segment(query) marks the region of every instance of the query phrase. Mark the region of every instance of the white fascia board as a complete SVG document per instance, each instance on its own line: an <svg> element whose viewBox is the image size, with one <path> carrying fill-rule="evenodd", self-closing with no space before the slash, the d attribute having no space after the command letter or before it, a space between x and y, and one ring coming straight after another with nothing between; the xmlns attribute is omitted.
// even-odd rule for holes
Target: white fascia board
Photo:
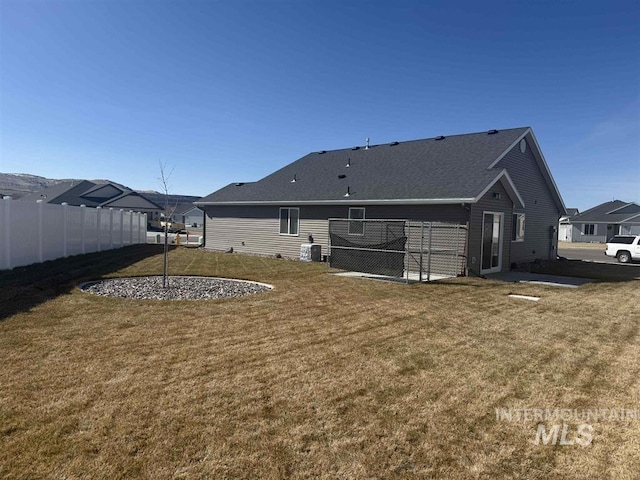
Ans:
<svg viewBox="0 0 640 480"><path fill-rule="evenodd" d="M210 206L229 206L234 205L238 206L265 205L291 206L304 205L405 205L409 204L414 205L427 205L475 203L475 198L448 198L443 199L380 199L360 200L356 199L342 200L319 200L297 201L240 201L218 202L195 202L195 205Z"/></svg>
<svg viewBox="0 0 640 480"><path fill-rule="evenodd" d="M514 201L513 203L519 208L525 208L525 203L508 173L504 168L495 178L492 182L490 182L486 188L476 197L472 203L477 203L499 180L505 179L507 186L507 192L511 197Z"/></svg>

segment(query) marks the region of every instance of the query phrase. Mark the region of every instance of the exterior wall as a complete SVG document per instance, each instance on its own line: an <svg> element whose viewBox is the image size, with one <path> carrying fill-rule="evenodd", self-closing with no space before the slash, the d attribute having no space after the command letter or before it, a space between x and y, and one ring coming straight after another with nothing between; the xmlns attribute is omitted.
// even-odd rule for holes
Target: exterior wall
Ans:
<svg viewBox="0 0 640 480"><path fill-rule="evenodd" d="M481 263L482 233L483 212L500 212L504 214L503 240L502 255L502 271L508 271L510 267L513 204L511 199L499 181L486 193L482 199L471 207L469 235L468 250L468 268L469 272L475 275L480 275ZM494 191L500 194L500 199L495 199L493 196Z"/></svg>
<svg viewBox="0 0 640 480"><path fill-rule="evenodd" d="M530 143L523 154L517 144L496 166L506 168L525 204L525 238L523 242L511 242L511 262L529 262L539 259L555 259L557 254L557 228L561 213L554 201L552 194L532 153Z"/></svg>
<svg viewBox="0 0 640 480"><path fill-rule="evenodd" d="M572 236L573 230L572 225L568 224L560 224L559 227L558 236L558 240L560 241L567 242L571 242L572 240Z"/></svg>
<svg viewBox="0 0 640 480"><path fill-rule="evenodd" d="M193 224L197 224L197 226L201 226L204 220L204 213L200 210L193 210L187 214L183 216L183 223L188 227L192 226Z"/></svg>
<svg viewBox="0 0 640 480"><path fill-rule="evenodd" d="M328 243L328 218L348 218L349 206L302 206L297 207L300 213L299 236L279 235L279 206L205 206L205 245L207 249L224 251L233 248L234 252L265 255L280 255L291 258L299 258L301 244L308 243L308 236L312 235L315 243L321 244L323 256L327 253ZM366 219L410 219L414 220L465 223L468 221L468 210L461 205L444 205L378 206L364 206Z"/></svg>
<svg viewBox="0 0 640 480"><path fill-rule="evenodd" d="M579 223L572 224L572 242L591 243L605 243L610 238L617 233L612 230L607 230L610 224L590 222L585 222L585 223L594 224L594 235L584 235L584 223ZM618 226L618 232L621 234L640 234L640 225L622 224Z"/></svg>
<svg viewBox="0 0 640 480"><path fill-rule="evenodd" d="M640 235L640 225L634 225L628 224L630 225L621 225L621 227L620 234L627 235Z"/></svg>

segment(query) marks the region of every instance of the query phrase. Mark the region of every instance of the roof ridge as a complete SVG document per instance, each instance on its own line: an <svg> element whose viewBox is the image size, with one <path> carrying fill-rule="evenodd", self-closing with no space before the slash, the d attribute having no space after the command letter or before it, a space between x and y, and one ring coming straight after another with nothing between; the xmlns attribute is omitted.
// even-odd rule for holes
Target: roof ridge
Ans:
<svg viewBox="0 0 640 480"><path fill-rule="evenodd" d="M411 143L429 140L434 140L440 136L447 138L486 134L492 130L484 130L484 131L445 135L438 135L431 137L407 140L396 140L399 144L406 143ZM354 145L356 146L346 147L328 150L316 150L310 151L307 155L322 151L326 153L344 150L351 150L355 147L359 147L359 149L366 149L366 145ZM500 129L496 129L498 133L504 131L523 130L530 129L530 126L523 126L521 127L516 127ZM374 147L388 145L396 141L389 141L377 144L369 145L369 149Z"/></svg>

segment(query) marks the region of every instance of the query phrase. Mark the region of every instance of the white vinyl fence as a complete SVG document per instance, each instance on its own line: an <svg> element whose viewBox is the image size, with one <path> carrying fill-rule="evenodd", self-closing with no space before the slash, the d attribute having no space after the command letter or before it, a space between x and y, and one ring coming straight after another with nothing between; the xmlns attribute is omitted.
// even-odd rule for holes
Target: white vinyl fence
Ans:
<svg viewBox="0 0 640 480"><path fill-rule="evenodd" d="M12 268L74 255L107 250L146 242L146 231L147 223L146 214L128 211L87 207L16 201L6 198L0 200L0 270Z"/></svg>

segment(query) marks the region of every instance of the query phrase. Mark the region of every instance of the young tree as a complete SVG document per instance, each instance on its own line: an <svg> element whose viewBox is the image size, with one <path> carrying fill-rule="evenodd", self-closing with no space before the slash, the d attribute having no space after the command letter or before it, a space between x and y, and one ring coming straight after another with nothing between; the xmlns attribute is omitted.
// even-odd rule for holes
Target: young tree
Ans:
<svg viewBox="0 0 640 480"><path fill-rule="evenodd" d="M160 180L162 188L162 192L165 198L164 212L160 215L164 215L164 251L163 274L163 288L168 288L168 236L170 223L177 207L177 205L172 208L169 207L169 188L170 190L169 180L173 172L173 168L167 174L166 169L167 165L160 162Z"/></svg>

